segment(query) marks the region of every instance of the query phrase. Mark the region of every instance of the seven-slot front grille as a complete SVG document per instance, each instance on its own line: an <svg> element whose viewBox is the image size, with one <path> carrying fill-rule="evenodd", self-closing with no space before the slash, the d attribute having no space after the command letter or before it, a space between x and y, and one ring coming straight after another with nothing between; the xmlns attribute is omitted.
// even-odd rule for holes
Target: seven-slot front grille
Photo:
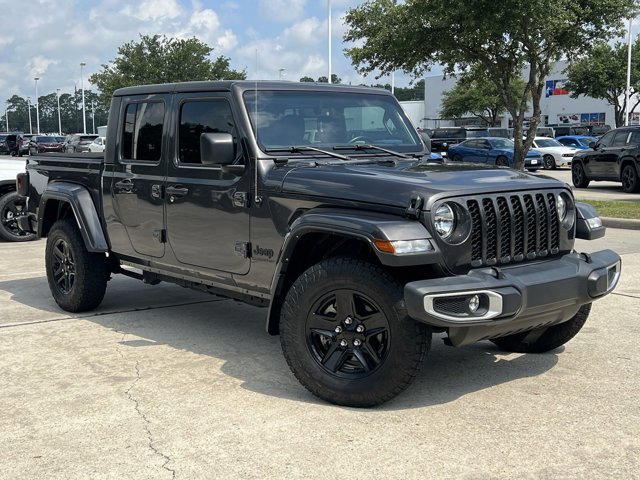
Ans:
<svg viewBox="0 0 640 480"><path fill-rule="evenodd" d="M467 199L467 205L471 220L471 265L474 267L530 260L559 252L560 238L560 233L555 194L551 193L523 193L521 194L508 194L490 197Z"/></svg>

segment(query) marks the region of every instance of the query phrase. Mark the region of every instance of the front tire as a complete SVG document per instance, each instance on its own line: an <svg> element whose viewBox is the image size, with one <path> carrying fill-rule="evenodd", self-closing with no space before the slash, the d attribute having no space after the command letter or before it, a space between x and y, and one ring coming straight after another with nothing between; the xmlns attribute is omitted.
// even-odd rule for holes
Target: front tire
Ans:
<svg viewBox="0 0 640 480"><path fill-rule="evenodd" d="M589 315L591 307L591 302L582 306L574 316L569 320L563 323L542 329L543 333L535 330L493 339L491 341L503 350L519 353L543 353L557 348L563 345L573 338L580 330L585 323Z"/></svg>
<svg viewBox="0 0 640 480"><path fill-rule="evenodd" d="M575 163L575 161L572 165L572 180L574 187L579 188L587 188L591 180L586 176L583 165L580 163Z"/></svg>
<svg viewBox="0 0 640 480"><path fill-rule="evenodd" d="M548 154L543 156L543 163L544 169L550 170L552 169L556 169L556 165L554 157Z"/></svg>
<svg viewBox="0 0 640 480"><path fill-rule="evenodd" d="M409 386L416 377L431 343L431 329L408 317L404 303L402 286L378 266L358 259L339 257L325 260L305 271L291 286L285 298L280 319L280 335L283 352L288 365L301 384L316 396L334 404L356 407L371 407L390 400Z"/></svg>
<svg viewBox="0 0 640 480"><path fill-rule="evenodd" d="M96 308L101 302L104 297L109 274L107 259L103 253L91 253L86 248L82 236L74 220L69 218L65 218L55 222L48 234L46 247L45 262L48 284L55 301L62 309L71 312L81 312Z"/></svg>
<svg viewBox="0 0 640 480"><path fill-rule="evenodd" d="M23 231L18 227L17 219L26 213L26 199L22 197L16 192L10 192L0 198L0 237L6 241L19 242L34 240L37 236L32 233Z"/></svg>
<svg viewBox="0 0 640 480"><path fill-rule="evenodd" d="M637 172L635 168L632 164L626 164L622 171L621 178L623 191L627 193L633 193L640 192L640 179Z"/></svg>

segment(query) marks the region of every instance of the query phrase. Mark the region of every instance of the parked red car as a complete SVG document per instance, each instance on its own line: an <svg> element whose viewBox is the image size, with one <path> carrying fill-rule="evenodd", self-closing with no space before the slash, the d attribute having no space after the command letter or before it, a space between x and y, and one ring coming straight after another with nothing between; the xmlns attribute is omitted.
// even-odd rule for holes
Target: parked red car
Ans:
<svg viewBox="0 0 640 480"><path fill-rule="evenodd" d="M32 154L36 153L55 152L62 152L62 146L56 137L50 136L35 135L30 139L29 146L29 153Z"/></svg>

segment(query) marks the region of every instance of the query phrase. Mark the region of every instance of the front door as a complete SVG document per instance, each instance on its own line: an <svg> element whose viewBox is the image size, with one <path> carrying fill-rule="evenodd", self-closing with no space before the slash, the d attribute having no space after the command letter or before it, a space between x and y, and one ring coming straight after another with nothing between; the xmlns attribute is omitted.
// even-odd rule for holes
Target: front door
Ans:
<svg viewBox="0 0 640 480"><path fill-rule="evenodd" d="M164 202L162 198L162 186L165 178L166 166L163 162L163 131L165 123L165 114L169 109L170 96L166 95L146 95L144 99L134 98L125 98L122 105L122 124L117 126L119 133L118 151L115 158L111 183L111 192L113 204L113 218L106 218L114 250L123 253L130 253L130 245L136 253L153 257L163 257L165 252L163 233L164 223Z"/></svg>
<svg viewBox="0 0 640 480"><path fill-rule="evenodd" d="M249 224L250 172L248 167L243 174L225 172L220 165L203 165L200 149L200 136L204 133L232 133L236 149L236 163L250 165L240 146L238 131L227 94L193 93L176 95L175 101L178 111L176 122L172 159L169 163L165 191L167 236L169 244L179 262L203 268L245 275L249 271L250 261L248 252L249 242Z"/></svg>

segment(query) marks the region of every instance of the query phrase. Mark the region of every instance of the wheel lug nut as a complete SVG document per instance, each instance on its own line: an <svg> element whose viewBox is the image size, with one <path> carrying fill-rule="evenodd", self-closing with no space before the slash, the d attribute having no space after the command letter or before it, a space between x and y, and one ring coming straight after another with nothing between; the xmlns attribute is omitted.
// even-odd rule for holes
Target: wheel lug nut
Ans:
<svg viewBox="0 0 640 480"><path fill-rule="evenodd" d="M351 325L353 321L354 320L350 317L346 317L345 321L343 322L347 325Z"/></svg>
<svg viewBox="0 0 640 480"><path fill-rule="evenodd" d="M360 333L364 332L365 328L363 324L362 326L361 324L356 327L356 332Z"/></svg>
<svg viewBox="0 0 640 480"><path fill-rule="evenodd" d="M346 347L348 344L348 343L346 339L342 339L340 342L340 346L342 347Z"/></svg>
<svg viewBox="0 0 640 480"><path fill-rule="evenodd" d="M343 330L341 326L336 326L334 331L336 332L334 333L341 333Z"/></svg>
<svg viewBox="0 0 640 480"><path fill-rule="evenodd" d="M353 342L353 345L357 347L359 347L361 345L361 341L359 339L355 339Z"/></svg>

